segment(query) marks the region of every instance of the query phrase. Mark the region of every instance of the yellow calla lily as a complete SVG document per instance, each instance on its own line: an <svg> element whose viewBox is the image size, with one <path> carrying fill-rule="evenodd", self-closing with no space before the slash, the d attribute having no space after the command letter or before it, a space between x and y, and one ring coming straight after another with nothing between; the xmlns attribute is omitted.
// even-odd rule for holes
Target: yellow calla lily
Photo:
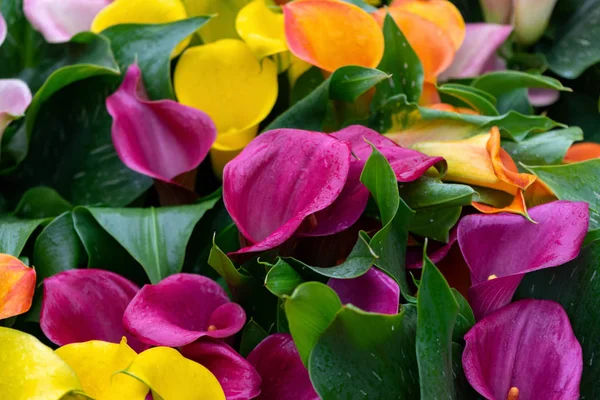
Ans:
<svg viewBox="0 0 600 400"><path fill-rule="evenodd" d="M279 14L269 9L265 0L254 0L239 11L236 20L236 30L239 35L250 47L257 58L261 59L267 56L283 52L288 50L285 37L284 28L284 19L283 14Z"/></svg>
<svg viewBox="0 0 600 400"><path fill-rule="evenodd" d="M182 0L189 16L215 15L210 21L199 30L199 34L204 43L208 43L227 38L238 38L235 23L238 12L247 4L252 0Z"/></svg>
<svg viewBox="0 0 600 400"><path fill-rule="evenodd" d="M203 111L211 117L217 128L218 136L211 152L213 167L216 173L220 174L225 164L239 153L256 135L259 123L267 116L273 107L277 98L277 68L274 62L269 59L257 60L248 45L242 41L233 39L225 39L212 43L187 49L181 56L174 73L174 87L179 102Z"/></svg>
<svg viewBox="0 0 600 400"><path fill-rule="evenodd" d="M0 353L2 357L2 372L0 376L0 398L14 400L36 400L59 399L72 393L81 393L83 389L75 374L64 361L49 348L43 344L36 338L23 332L8 328L0 327Z"/></svg>
<svg viewBox="0 0 600 400"><path fill-rule="evenodd" d="M95 18L92 24L91 32L98 33L112 26L120 24L157 24L173 22L185 19L188 17L186 10L181 0L117 0L112 3L101 10ZM190 40L188 37L173 50L172 58L181 53L190 43Z"/></svg>

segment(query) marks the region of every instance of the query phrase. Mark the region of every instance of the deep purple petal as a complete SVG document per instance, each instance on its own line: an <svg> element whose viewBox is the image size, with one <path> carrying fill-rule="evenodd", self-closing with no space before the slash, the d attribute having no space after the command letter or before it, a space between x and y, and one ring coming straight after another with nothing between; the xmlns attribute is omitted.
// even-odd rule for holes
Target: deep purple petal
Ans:
<svg viewBox="0 0 600 400"><path fill-rule="evenodd" d="M458 228L458 240L460 248L471 273L472 286L470 293L475 314L479 318L484 316L483 311L488 313L508 303L523 274L540 269L557 266L574 259L578 254L588 228L589 212L589 204L582 202L556 201L532 208L528 214L538 223L533 223L518 215L510 214L485 215L477 214L466 216L460 222ZM513 276L518 278L508 280L499 278ZM485 300L485 303L477 303L474 299Z"/></svg>
<svg viewBox="0 0 600 400"><path fill-rule="evenodd" d="M466 25L466 36L450 67L441 74L441 79L444 80L451 78L463 78L476 76L484 72L486 67L498 49L508 37L512 31L512 25L502 25L482 23L471 23Z"/></svg>
<svg viewBox="0 0 600 400"><path fill-rule="evenodd" d="M305 218L331 205L340 194L347 179L350 165L350 146L326 134L292 129L277 129L262 134L252 141L236 158L226 165L223 176L223 196L226 208L241 232L253 245L239 251L239 253L268 250L281 244L293 235Z"/></svg>
<svg viewBox="0 0 600 400"><path fill-rule="evenodd" d="M554 103L558 100L560 96L560 92L556 90L552 89L542 88L529 88L528 91L528 97L530 102L532 106L539 107L545 107L550 105Z"/></svg>
<svg viewBox="0 0 600 400"><path fill-rule="evenodd" d="M450 234L448 243L443 244L438 242L430 241L427 247L427 254L429 258L435 265L444 259L454 244L457 240L456 228ZM406 269L422 269L423 253L423 248L420 246L415 247L410 245L407 249L406 264Z"/></svg>
<svg viewBox="0 0 600 400"><path fill-rule="evenodd" d="M219 381L225 393L227 400L245 400L254 398L260 394L261 378L255 368L246 360L228 345L221 341L205 337L196 342L183 347L181 351L184 356L189 359L199 363L211 371Z"/></svg>
<svg viewBox="0 0 600 400"><path fill-rule="evenodd" d="M179 273L168 277L154 285L145 285L133 299L125 311L123 318L126 329L141 341L153 345L174 347L186 345L204 336L216 338L223 338L231 336L238 332L243 326L245 322L245 312L238 304L231 302L222 287L212 280L200 275Z"/></svg>
<svg viewBox="0 0 600 400"><path fill-rule="evenodd" d="M363 310L369 312L394 315L398 313L400 294L400 289L397 283L385 273L375 267L371 267L368 272L361 276L351 279L330 279L327 284L337 293L344 305L350 303Z"/></svg>
<svg viewBox="0 0 600 400"><path fill-rule="evenodd" d="M74 343L98 340L119 343L123 335L127 337L129 345L136 351L144 350L146 346L134 339L132 335L127 333L122 322L124 312L130 302L139 290L138 286L117 274L108 271L95 269L75 269L62 272L44 280L43 300L40 318L40 326L45 335L54 343L61 346Z"/></svg>
<svg viewBox="0 0 600 400"><path fill-rule="evenodd" d="M273 334L264 339L248 356L248 360L256 369L262 378L261 394L256 400L320 400L311 383L308 372L302 363L292 338L289 334Z"/></svg>
<svg viewBox="0 0 600 400"><path fill-rule="evenodd" d="M551 301L537 300L523 300L507 306L493 313L477 323L465 336L466 344L462 360L465 373L469 382L481 395L490 400L505 400L510 389L515 387L519 390L519 399L574 400L579 399L579 388L583 364L581 347L573 333L567 314L559 304Z"/></svg>
<svg viewBox="0 0 600 400"><path fill-rule="evenodd" d="M106 100L107 110L113 118L112 133L113 144L121 161L130 168L140 173L169 183L177 176L195 168L204 160L216 138L216 127L207 114L194 108L183 105L171 100L149 101L141 80L141 71L137 65L131 65L128 69L123 82L119 89Z"/></svg>

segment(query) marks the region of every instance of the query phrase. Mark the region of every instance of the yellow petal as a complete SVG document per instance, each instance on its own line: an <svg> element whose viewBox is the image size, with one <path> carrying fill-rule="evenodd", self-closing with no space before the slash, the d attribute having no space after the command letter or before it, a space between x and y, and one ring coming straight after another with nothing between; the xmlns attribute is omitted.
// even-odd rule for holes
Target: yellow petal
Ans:
<svg viewBox="0 0 600 400"><path fill-rule="evenodd" d="M98 400L137 400L144 400L149 390L145 384L130 376L117 373L127 368L136 357L135 351L128 346L124 337L120 344L111 343L102 341L91 341L66 345L56 350L56 354L66 362L76 374L80 381L86 394Z"/></svg>
<svg viewBox="0 0 600 400"><path fill-rule="evenodd" d="M165 347L155 347L140 353L123 373L132 376L148 385L161 398L167 400L175 399L180 400L225 400L224 392L216 378L210 371L201 365L184 357L176 350Z"/></svg>
<svg viewBox="0 0 600 400"><path fill-rule="evenodd" d="M17 258L7 254L0 254L0 319L7 318L24 313L30 309L35 288L36 278L36 273L34 269L28 267Z"/></svg>
<svg viewBox="0 0 600 400"><path fill-rule="evenodd" d="M383 55L384 41L381 29L370 15L355 5L339 1L329 0L305 0L288 3L284 7L284 14L286 39L291 52L301 59L324 70L332 72L338 68L347 65L356 65L374 68L379 64Z"/></svg>
<svg viewBox="0 0 600 400"><path fill-rule="evenodd" d="M0 399L15 400L36 400L59 399L71 392L81 392L82 388L75 374L68 365L49 348L43 344L36 338L28 334L8 328L0 327L0 354L1 358L0 389Z"/></svg>
<svg viewBox="0 0 600 400"><path fill-rule="evenodd" d="M265 0L255 0L242 8L238 14L236 20L236 29L239 35L250 47L257 58L261 59L267 56L286 51L287 47L284 31L284 19L283 14L279 14L269 9L266 4Z"/></svg>
<svg viewBox="0 0 600 400"><path fill-rule="evenodd" d="M157 24L174 22L180 20L187 19L187 14L185 8L181 0L117 0L112 3L101 10L92 23L91 32L98 33L112 26L120 24ZM180 53L186 48L190 41L188 37L173 50L172 58Z"/></svg>
<svg viewBox="0 0 600 400"><path fill-rule="evenodd" d="M226 39L212 43L187 49L181 56L174 73L174 88L180 103L202 110L210 116L216 125L219 135L249 129L257 125L269 114L275 103L277 96L277 72L275 64L270 59L264 59L261 64L254 56L248 45L239 40Z"/></svg>
<svg viewBox="0 0 600 400"><path fill-rule="evenodd" d="M251 0L182 0L189 16L198 16L213 15L213 18L198 31L204 43L208 43L227 38L238 38L235 25L236 17L237 13Z"/></svg>

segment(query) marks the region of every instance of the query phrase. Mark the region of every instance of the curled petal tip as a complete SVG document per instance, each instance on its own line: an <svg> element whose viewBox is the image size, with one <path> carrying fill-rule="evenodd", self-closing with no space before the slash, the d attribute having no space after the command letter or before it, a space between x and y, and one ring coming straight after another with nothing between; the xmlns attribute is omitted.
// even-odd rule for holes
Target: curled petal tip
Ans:
<svg viewBox="0 0 600 400"><path fill-rule="evenodd" d="M0 320L24 313L30 309L35 288L36 278L36 271L32 268L28 267L17 258L6 254L0 254Z"/></svg>

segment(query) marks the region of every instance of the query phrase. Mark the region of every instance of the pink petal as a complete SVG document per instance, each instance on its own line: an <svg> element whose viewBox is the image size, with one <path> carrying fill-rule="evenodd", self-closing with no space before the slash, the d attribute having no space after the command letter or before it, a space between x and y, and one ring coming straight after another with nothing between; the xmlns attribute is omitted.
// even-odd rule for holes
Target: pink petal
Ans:
<svg viewBox="0 0 600 400"><path fill-rule="evenodd" d="M202 111L183 105L171 100L149 101L141 79L141 71L137 65L131 65L128 69L122 84L118 90L105 101L108 111L113 118L112 139L117 153L122 162L130 168L140 173L169 183L178 175L194 169L204 160L216 138L216 128L211 119Z"/></svg>
<svg viewBox="0 0 600 400"><path fill-rule="evenodd" d="M581 347L573 333L567 314L559 304L551 301L535 300L528 299L511 304L493 313L477 323L465 336L466 344L462 360L465 373L470 384L486 399L497 400L505 400L510 389L514 387L519 391L518 399L548 399L575 400L579 398L579 388L583 364Z"/></svg>
<svg viewBox="0 0 600 400"><path fill-rule="evenodd" d="M427 247L427 254L432 263L436 264L443 260L457 240L456 229L454 229L450 234L448 243L444 244L430 240ZM406 269L422 269L423 253L423 248L420 246L416 247L410 246L407 249Z"/></svg>
<svg viewBox="0 0 600 400"><path fill-rule="evenodd" d="M560 92L556 90L552 89L540 88L528 88L528 94L529 100L532 105L536 107L545 107L550 105L554 103L558 100L560 96Z"/></svg>
<svg viewBox="0 0 600 400"><path fill-rule="evenodd" d="M261 377L253 366L234 350L222 341L209 338L203 338L198 341L183 347L181 351L184 356L189 359L199 363L211 371L215 376L223 388L227 400L244 400L254 398L260 394Z"/></svg>
<svg viewBox="0 0 600 400"><path fill-rule="evenodd" d="M52 43L67 42L77 33L89 30L96 15L105 7L110 4L113 0L23 0L23 9L26 17L34 28L42 33L47 42Z"/></svg>
<svg viewBox="0 0 600 400"><path fill-rule="evenodd" d="M261 394L256 400L320 400L316 393L311 383L308 372L302 363L292 338L289 334L273 334L264 339L248 356L248 360L256 369L262 378Z"/></svg>
<svg viewBox="0 0 600 400"><path fill-rule="evenodd" d="M529 216L538 223L533 223L518 215L510 214L483 215L477 214L463 217L458 226L458 240L460 248L471 273L472 286L468 292L476 318L481 318L493 311L509 303L521 279L525 273L541 269L560 265L574 259L578 254L588 228L589 212L589 204L582 202L556 201L529 209Z"/></svg>
<svg viewBox="0 0 600 400"><path fill-rule="evenodd" d="M512 31L512 26L508 25L501 25L481 23L466 24L466 36L450 67L441 74L440 79L445 80L452 78L463 78L476 76L482 74L500 46L504 43Z"/></svg>
<svg viewBox="0 0 600 400"><path fill-rule="evenodd" d="M445 161L440 157L431 157L414 150L403 148L386 137L371 129L358 125L354 125L331 134L334 138L350 143L353 155L347 181L341 194L331 206L315 214L317 224L313 229L301 233L302 236L322 236L331 235L345 230L356 222L365 209L369 196L368 189L359 181L365 163L372 152L371 143L386 157L393 169L399 182L408 182L416 180L421 176L431 167Z"/></svg>
<svg viewBox="0 0 600 400"><path fill-rule="evenodd" d="M23 115L31 102L32 98L31 92L26 83L17 79L0 79L0 139L4 131L11 121ZM2 39L2 18L0 14L0 39Z"/></svg>
<svg viewBox="0 0 600 400"><path fill-rule="evenodd" d="M222 287L212 280L200 275L180 273L167 277L157 284L153 285L145 285L128 306L123 317L123 321L127 330L140 340L151 345L175 347L189 344L201 337L225 338L234 335L243 327L246 317L243 309L237 304L231 302Z"/></svg>
<svg viewBox="0 0 600 400"><path fill-rule="evenodd" d="M352 279L330 279L327 284L337 293L344 305L350 303L363 310L369 312L394 315L398 313L400 294L400 290L398 284L386 274L373 266L366 274Z"/></svg>
<svg viewBox="0 0 600 400"><path fill-rule="evenodd" d="M227 210L243 235L253 244L237 252L241 253L267 250L282 244L294 234L306 217L328 207L341 193L347 179L350 166L350 145L323 133L289 129L277 129L262 134L252 141L236 158L226 165L223 176L223 197Z"/></svg>
<svg viewBox="0 0 600 400"><path fill-rule="evenodd" d="M7 27L6 22L1 13L0 11L0 47L6 38L7 34Z"/></svg>
<svg viewBox="0 0 600 400"><path fill-rule="evenodd" d="M140 289L137 285L115 273L103 270L93 269L75 269L62 272L44 280L44 288L42 306L40 318L40 326L45 335L54 343L61 346L74 343L98 340L119 343L124 335L128 338L128 344L137 351L145 350L146 346L136 340L126 332L122 322L124 310Z"/></svg>

